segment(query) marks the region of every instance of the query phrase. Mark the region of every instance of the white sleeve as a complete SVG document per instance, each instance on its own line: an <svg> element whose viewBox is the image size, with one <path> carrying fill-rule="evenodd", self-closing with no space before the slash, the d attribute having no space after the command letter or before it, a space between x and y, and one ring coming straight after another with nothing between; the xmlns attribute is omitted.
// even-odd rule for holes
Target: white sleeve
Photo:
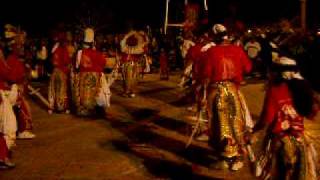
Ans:
<svg viewBox="0 0 320 180"><path fill-rule="evenodd" d="M80 66L80 64L82 56L82 50L80 50L77 52L76 61L76 68L79 68Z"/></svg>

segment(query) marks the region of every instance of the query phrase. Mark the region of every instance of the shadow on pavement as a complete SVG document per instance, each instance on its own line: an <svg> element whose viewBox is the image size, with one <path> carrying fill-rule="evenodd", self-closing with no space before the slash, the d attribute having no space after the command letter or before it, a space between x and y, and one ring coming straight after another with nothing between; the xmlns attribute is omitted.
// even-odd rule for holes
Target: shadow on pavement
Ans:
<svg viewBox="0 0 320 180"><path fill-rule="evenodd" d="M207 167L214 162L214 158L209 158L208 156L213 154L213 151L197 146L192 145L187 149L184 147L186 142L173 137L168 136L166 131L175 131L180 134L188 136L188 124L177 120L158 116L158 112L150 109L140 109L131 111L131 115L134 117L135 123L126 123L116 119L109 119L108 122L115 128L116 128L126 135L127 139L123 140L116 140L111 142L115 148L121 151L138 157L143 159L144 164L148 171L156 176L174 179L213 179L208 177L200 175L192 170L194 166L203 166ZM162 132L156 133L153 131L158 125L166 129ZM111 144L106 142L99 145L103 148L107 144Z"/></svg>

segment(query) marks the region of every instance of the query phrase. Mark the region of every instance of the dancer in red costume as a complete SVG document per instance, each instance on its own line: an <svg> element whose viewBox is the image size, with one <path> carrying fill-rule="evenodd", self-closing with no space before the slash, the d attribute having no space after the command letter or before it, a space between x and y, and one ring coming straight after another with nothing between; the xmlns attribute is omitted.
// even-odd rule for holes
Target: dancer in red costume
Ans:
<svg viewBox="0 0 320 180"><path fill-rule="evenodd" d="M50 78L49 87L49 92L48 92L50 108L49 113L52 113L54 110L58 112L64 112L68 114L70 113L69 106L69 81L69 77L72 60L68 50L65 34L61 33L58 38L58 41L54 47L52 51L53 54L52 59L52 63L54 67L54 68L53 72Z"/></svg>
<svg viewBox="0 0 320 180"><path fill-rule="evenodd" d="M256 175L262 179L286 179L309 180L314 180L319 179L317 166L318 162L316 151L309 137L305 134L304 127L304 122L305 118L312 119L316 114L318 110L315 101L313 92L310 86L300 74L295 60L286 56L280 56L279 60L276 64L271 73L263 109L260 120L253 130L257 131L264 129L268 130L264 139L264 145L263 152L257 163Z"/></svg>
<svg viewBox="0 0 320 180"><path fill-rule="evenodd" d="M9 73L9 69L5 61L5 57L4 57L2 49L0 49L0 95L1 93L0 100L0 134L0 169L2 168L6 169L9 168L13 168L15 165L11 161L9 157L9 148L10 148L14 145L15 141L15 136L17 129L16 118L15 118L11 103L7 104L4 102L8 99L2 99L4 98L8 98L4 95L8 95L9 87L6 80L8 79L7 77ZM7 116L4 114L11 114L11 116Z"/></svg>
<svg viewBox="0 0 320 180"><path fill-rule="evenodd" d="M106 96L108 96L109 89L106 86L104 72L103 74L106 63L105 59L102 53L96 50L93 45L94 41L94 30L88 27L85 31L85 35L84 39L83 48L77 52L77 57L75 67L76 72L73 73L72 82L72 90L73 102L75 105L76 113L77 115L86 116L91 115L96 113L96 106L103 106L105 111L108 104L106 101Z"/></svg>
<svg viewBox="0 0 320 180"><path fill-rule="evenodd" d="M248 116L244 116L248 110L247 109L243 96L239 90L239 86L243 78L244 73L248 73L251 69L251 63L243 50L239 47L231 44L228 37L226 28L220 24L216 24L213 28L216 38L215 43L218 44L208 50L205 72L205 76L207 80L205 88L208 90L207 102L209 119L210 135L210 144L216 149L219 154L220 160L216 165L216 168L225 168L233 170L240 170L243 166L243 158L246 142L244 136L249 124L251 124L246 121L251 120Z"/></svg>
<svg viewBox="0 0 320 180"><path fill-rule="evenodd" d="M22 60L23 52L22 48L24 43L25 33L18 33L15 35L7 37L12 33L7 28L5 34L7 41L6 64L9 69L7 76L7 84L10 86L14 84L18 85L18 98L15 107L14 107L18 124L18 134L17 139L31 139L36 136L32 133L32 119L30 107L25 97L25 89L27 85L27 74L26 67ZM22 36L23 38L19 37Z"/></svg>

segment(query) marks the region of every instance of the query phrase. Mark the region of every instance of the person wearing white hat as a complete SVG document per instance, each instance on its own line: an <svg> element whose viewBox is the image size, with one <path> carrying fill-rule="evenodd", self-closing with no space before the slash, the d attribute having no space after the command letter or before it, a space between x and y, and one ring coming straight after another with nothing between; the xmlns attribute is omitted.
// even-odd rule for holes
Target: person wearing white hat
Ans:
<svg viewBox="0 0 320 180"><path fill-rule="evenodd" d="M222 43L222 41L227 40L228 40L229 37L228 36L227 30L225 26L221 24L215 24L212 28L212 30L214 34L216 37L215 36L215 41L218 43Z"/></svg>
<svg viewBox="0 0 320 180"><path fill-rule="evenodd" d="M317 166L318 164L317 153L309 138L304 133L304 118L313 119L319 109L316 106L314 95L309 83L305 80L299 72L299 69L295 60L287 56L282 55L274 66L271 73L271 77L269 81L263 108L260 119L254 129L255 134L261 130L268 130L264 139L265 144L262 155L256 163L256 176L262 179L266 179L266 177L271 177L268 179L307 179L314 180L319 179Z"/></svg>
<svg viewBox="0 0 320 180"><path fill-rule="evenodd" d="M215 24L212 28L216 45L207 50L206 63L204 71L204 77L206 78L205 89L207 89L207 105L209 118L210 144L216 149L219 154L219 163L214 164L214 168L219 168L234 170L240 170L243 166L243 160L244 150L246 147L245 135L248 129L253 127L249 111L246 105L244 98L239 89L240 83L242 82L244 74L250 72L252 65L246 54L242 48L230 43L226 27L221 24Z"/></svg>
<svg viewBox="0 0 320 180"><path fill-rule="evenodd" d="M88 45L89 44L95 43L94 42L94 36L95 38L94 30L91 28L86 28L84 31L84 38L83 42Z"/></svg>
<svg viewBox="0 0 320 180"><path fill-rule="evenodd" d="M83 49L78 50L76 57L75 72L72 72L72 96L76 114L82 116L87 116L92 115L96 113L96 106L103 106L104 111L109 104L101 99L108 99L104 96L109 96L109 87L106 87L104 72L104 69L106 62L103 56L103 54L94 48L94 30L91 28L86 28L84 31Z"/></svg>

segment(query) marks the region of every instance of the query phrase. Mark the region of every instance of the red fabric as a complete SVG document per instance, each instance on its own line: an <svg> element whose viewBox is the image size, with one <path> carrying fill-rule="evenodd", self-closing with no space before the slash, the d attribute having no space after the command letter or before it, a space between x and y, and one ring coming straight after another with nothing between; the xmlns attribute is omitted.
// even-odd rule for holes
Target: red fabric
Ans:
<svg viewBox="0 0 320 180"><path fill-rule="evenodd" d="M272 123L278 110L280 109L280 102L292 101L291 100L291 96L288 88L286 84L282 84L278 86L272 86L267 90L265 98L264 103L262 114L262 120L267 123L270 124Z"/></svg>
<svg viewBox="0 0 320 180"><path fill-rule="evenodd" d="M6 82L8 82L18 84L22 84L25 82L25 78L26 72L25 66L23 63L16 54L12 53L14 54L9 55L6 62L6 66L4 61L3 60L0 64L1 75L0 80L1 78L2 82L0 85L4 87L0 87L1 88L9 89L9 86L6 87ZM19 132L21 132L25 130L32 130L31 113L28 106L26 101L23 98L21 94L20 93L20 97L18 99L18 103L20 107L16 115L17 115L17 120L19 127Z"/></svg>
<svg viewBox="0 0 320 180"><path fill-rule="evenodd" d="M83 49L82 54L82 56L80 64L80 72L103 72L106 62L105 58L104 58L102 53L93 49Z"/></svg>
<svg viewBox="0 0 320 180"><path fill-rule="evenodd" d="M160 65L161 72L162 71L167 71L168 69L168 59L167 54L162 52L159 57Z"/></svg>
<svg viewBox="0 0 320 180"><path fill-rule="evenodd" d="M234 82L238 84L243 80L243 74L250 72L252 66L251 62L248 58L243 49L237 46L233 45L218 45L220 46L215 46L209 49L207 53L206 59L206 63L204 71L204 76L210 79L211 83L228 80Z"/></svg>
<svg viewBox="0 0 320 180"><path fill-rule="evenodd" d="M52 62L54 66L54 67L59 69L65 73L68 74L70 70L70 66L72 62L72 60L69 55L69 53L67 47L61 46L59 46L55 51L53 55Z"/></svg>
<svg viewBox="0 0 320 180"><path fill-rule="evenodd" d="M4 135L0 133L0 161L4 161L7 157L8 159L9 152L6 142L3 136Z"/></svg>
<svg viewBox="0 0 320 180"><path fill-rule="evenodd" d="M140 59L141 55L135 55L123 54L121 58L121 63L125 63L129 61L138 61Z"/></svg>
<svg viewBox="0 0 320 180"><path fill-rule="evenodd" d="M203 46L203 44L199 43L194 46L190 47L186 56L187 61L192 61L193 65L192 72L192 76L196 81L200 81L203 79L204 75L203 71L205 66L205 58L206 52L201 52L201 50Z"/></svg>
<svg viewBox="0 0 320 180"><path fill-rule="evenodd" d="M5 60L1 59L0 60L0 89L6 89L8 88L6 82L8 79L7 77L9 73L9 69L6 64Z"/></svg>
<svg viewBox="0 0 320 180"><path fill-rule="evenodd" d="M7 61L7 65L9 66L10 70L7 77L9 82L12 83L22 84L24 82L26 73L26 69L24 64L23 63L16 54L12 54L8 56Z"/></svg>
<svg viewBox="0 0 320 180"><path fill-rule="evenodd" d="M288 109L293 108L293 104L292 99L290 92L286 83L283 83L277 86L271 86L266 93L263 110L261 115L262 121L267 124L271 125L272 132L280 136L292 135L297 137L303 132L304 128L303 121L303 117L298 114L295 110L288 111ZM283 129L283 121L288 121L290 128L288 129Z"/></svg>
<svg viewBox="0 0 320 180"><path fill-rule="evenodd" d="M25 131L31 131L33 129L32 124L32 120L30 108L27 102L24 98L20 96L17 101L18 101L17 103L19 104L19 108L18 108L16 113L15 113L17 117L18 131L19 133Z"/></svg>

